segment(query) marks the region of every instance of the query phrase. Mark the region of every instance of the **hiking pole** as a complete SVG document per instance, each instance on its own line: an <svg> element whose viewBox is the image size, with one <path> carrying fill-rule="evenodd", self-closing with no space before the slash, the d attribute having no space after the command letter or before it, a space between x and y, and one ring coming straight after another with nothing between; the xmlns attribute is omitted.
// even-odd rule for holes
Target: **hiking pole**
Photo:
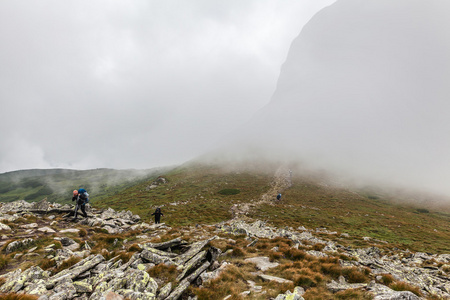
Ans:
<svg viewBox="0 0 450 300"><path fill-rule="evenodd" d="M76 219L78 210L79 206L78 208L79 203L78 205L78 198L77 201L75 208L74 219Z"/></svg>

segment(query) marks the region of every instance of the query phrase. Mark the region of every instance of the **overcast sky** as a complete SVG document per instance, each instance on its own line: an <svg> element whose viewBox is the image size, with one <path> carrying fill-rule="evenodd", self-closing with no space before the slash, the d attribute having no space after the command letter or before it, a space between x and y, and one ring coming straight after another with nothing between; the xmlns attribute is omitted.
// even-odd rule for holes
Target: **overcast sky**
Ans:
<svg viewBox="0 0 450 300"><path fill-rule="evenodd" d="M222 1L196 0L162 1L58 1L24 1L6 0L0 2L0 96L2 116L0 120L0 172L22 169L58 167L84 169L101 167L118 168L146 168L181 163L213 147L217 140L246 121L259 109L268 103L274 91L279 73L291 43L304 25L317 11L335 1L329 0L280 1L276 0Z"/></svg>

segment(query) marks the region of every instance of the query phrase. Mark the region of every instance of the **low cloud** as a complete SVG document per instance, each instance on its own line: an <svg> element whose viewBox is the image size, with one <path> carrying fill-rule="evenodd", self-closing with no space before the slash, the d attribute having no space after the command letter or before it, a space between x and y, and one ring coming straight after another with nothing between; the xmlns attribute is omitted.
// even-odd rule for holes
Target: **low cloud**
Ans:
<svg viewBox="0 0 450 300"><path fill-rule="evenodd" d="M0 5L0 37L2 41L0 56L0 96L3 114L0 120L0 130L3 142L0 146L0 172L26 168L70 167L75 168L145 168L183 162L211 148L223 135L237 127L268 102L274 89L280 66L285 57L290 42L312 15L322 7L334 2L306 0L293 4L270 1L229 1L222 3L203 1L133 1L125 3L118 1L46 1L3 1Z"/></svg>

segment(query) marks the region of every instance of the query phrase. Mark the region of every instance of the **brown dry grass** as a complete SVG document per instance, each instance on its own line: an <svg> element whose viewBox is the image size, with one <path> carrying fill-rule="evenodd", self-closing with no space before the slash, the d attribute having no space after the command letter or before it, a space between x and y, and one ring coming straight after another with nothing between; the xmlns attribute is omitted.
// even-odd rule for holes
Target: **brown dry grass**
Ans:
<svg viewBox="0 0 450 300"><path fill-rule="evenodd" d="M388 286L395 291L409 291L420 297L424 296L423 295L419 287L413 286L405 282L401 281L396 281L398 282L394 282Z"/></svg>
<svg viewBox="0 0 450 300"><path fill-rule="evenodd" d="M390 274L382 274L381 277L381 283L387 286L388 286L395 281L394 277Z"/></svg>
<svg viewBox="0 0 450 300"><path fill-rule="evenodd" d="M5 270L3 269L7 268L8 264L10 260L8 257L8 256L0 254L0 270Z"/></svg>
<svg viewBox="0 0 450 300"><path fill-rule="evenodd" d="M41 269L46 270L48 270L52 268L56 267L56 263L55 260L46 258L45 258L41 260L38 265Z"/></svg>
<svg viewBox="0 0 450 300"><path fill-rule="evenodd" d="M373 299L373 296L368 293L361 290L355 289L349 289L347 290L338 292L334 294L334 299L339 300L368 300Z"/></svg>
<svg viewBox="0 0 450 300"><path fill-rule="evenodd" d="M136 244L132 244L128 249L129 252L136 252L141 251L141 249L138 244L134 243Z"/></svg>
<svg viewBox="0 0 450 300"><path fill-rule="evenodd" d="M38 296L23 294L12 293L8 293L6 294L0 294L0 299L5 300L34 300L38 299Z"/></svg>
<svg viewBox="0 0 450 300"><path fill-rule="evenodd" d="M247 253L246 252L245 250L239 247L233 247L232 250L233 250L231 255L233 256L231 257L237 257L242 258L240 257L245 257Z"/></svg>
<svg viewBox="0 0 450 300"><path fill-rule="evenodd" d="M229 265L225 271L221 273L219 277L207 283L203 284L204 288L196 287L191 287L190 289L196 296L197 294L199 300L216 299L222 299L230 294L232 297L228 299L242 299L239 294L247 289L247 285L246 280L250 279L250 275L243 271L243 269L238 267L234 265Z"/></svg>
<svg viewBox="0 0 450 300"><path fill-rule="evenodd" d="M53 271L55 274L61 272L61 271L66 269L69 268L77 263L82 260L82 258L75 256L73 256L63 261L60 266L54 269Z"/></svg>
<svg viewBox="0 0 450 300"><path fill-rule="evenodd" d="M87 230L82 228L81 228L79 232L78 231L79 237L83 237L82 238L87 236L88 234Z"/></svg>
<svg viewBox="0 0 450 300"><path fill-rule="evenodd" d="M333 294L324 287L322 286L318 287L314 287L307 290L303 296L305 300L316 300L333 299Z"/></svg>
<svg viewBox="0 0 450 300"><path fill-rule="evenodd" d="M177 270L176 266L171 265L171 266L163 264L159 264L155 266L146 270L150 277L155 278L164 282L164 285L170 282L172 283L172 285L176 284L176 280L177 276L181 273Z"/></svg>

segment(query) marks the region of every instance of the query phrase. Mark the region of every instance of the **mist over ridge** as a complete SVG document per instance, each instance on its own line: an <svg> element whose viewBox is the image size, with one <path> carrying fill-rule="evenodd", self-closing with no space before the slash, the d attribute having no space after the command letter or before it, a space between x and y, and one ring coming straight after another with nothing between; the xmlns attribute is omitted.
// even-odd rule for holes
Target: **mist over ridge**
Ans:
<svg viewBox="0 0 450 300"><path fill-rule="evenodd" d="M254 154L278 159L303 161L310 166L361 180L371 180L450 196L450 141L449 94L450 62L449 58L450 48L450 2L439 0L426 1L420 0L371 0L367 1L349 0L340 0L315 15L293 42L281 71L276 90L269 104L257 113L248 124L231 138L235 141L226 149L237 156Z"/></svg>

